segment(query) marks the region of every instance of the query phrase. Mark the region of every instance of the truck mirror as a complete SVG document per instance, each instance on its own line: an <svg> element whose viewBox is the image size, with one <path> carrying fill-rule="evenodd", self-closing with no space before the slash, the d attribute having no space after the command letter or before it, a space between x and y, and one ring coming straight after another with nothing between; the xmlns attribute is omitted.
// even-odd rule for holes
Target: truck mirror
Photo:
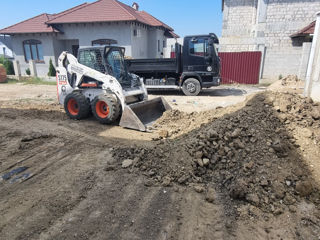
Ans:
<svg viewBox="0 0 320 240"><path fill-rule="evenodd" d="M198 42L198 39L197 38L193 38L192 37L191 42L194 43Z"/></svg>
<svg viewBox="0 0 320 240"><path fill-rule="evenodd" d="M208 41L208 43L211 47L212 45L213 47L214 41L211 37Z"/></svg>

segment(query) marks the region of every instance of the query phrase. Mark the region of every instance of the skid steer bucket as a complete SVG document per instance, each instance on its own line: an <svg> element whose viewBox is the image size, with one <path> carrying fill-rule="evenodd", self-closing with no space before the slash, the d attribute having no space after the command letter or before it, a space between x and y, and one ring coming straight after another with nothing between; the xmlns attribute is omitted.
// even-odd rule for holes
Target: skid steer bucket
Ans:
<svg viewBox="0 0 320 240"><path fill-rule="evenodd" d="M171 110L171 108L167 102L161 97L159 97L154 99L128 105L125 106L120 122L121 127L133 129L141 131L147 131L147 127L151 125L155 121L162 116L163 113L168 110Z"/></svg>

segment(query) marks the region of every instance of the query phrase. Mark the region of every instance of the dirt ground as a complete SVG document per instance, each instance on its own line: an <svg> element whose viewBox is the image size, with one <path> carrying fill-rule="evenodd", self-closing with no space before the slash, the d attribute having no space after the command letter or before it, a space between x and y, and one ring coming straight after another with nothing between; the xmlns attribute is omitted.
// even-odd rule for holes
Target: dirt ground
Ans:
<svg viewBox="0 0 320 240"><path fill-rule="evenodd" d="M56 103L56 88L52 86L41 86L10 84L0 84L0 239L176 239L186 240L203 239L320 239L319 187L320 181L320 105L298 95L299 87L294 93L284 86L281 93L253 87L225 87L207 90L198 97L185 97L175 92L163 95L174 110L166 113L155 125L154 133L142 133L111 126L101 125L91 118L81 121L73 121L67 118L62 107ZM156 92L151 98L163 93Z"/></svg>

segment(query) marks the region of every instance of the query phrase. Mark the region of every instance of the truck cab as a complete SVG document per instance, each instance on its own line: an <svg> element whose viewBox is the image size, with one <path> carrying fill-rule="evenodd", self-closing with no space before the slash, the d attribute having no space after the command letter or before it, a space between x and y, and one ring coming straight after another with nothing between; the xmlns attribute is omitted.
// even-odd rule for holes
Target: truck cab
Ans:
<svg viewBox="0 0 320 240"><path fill-rule="evenodd" d="M148 89L159 89L163 90L168 89L181 89L185 95L198 95L202 89L220 85L220 59L219 59L216 45L219 44L219 40L215 34L211 33L207 35L199 35L185 36L183 46L177 43L175 47L175 58L167 59L137 59L127 60L129 71L143 77L145 84Z"/></svg>

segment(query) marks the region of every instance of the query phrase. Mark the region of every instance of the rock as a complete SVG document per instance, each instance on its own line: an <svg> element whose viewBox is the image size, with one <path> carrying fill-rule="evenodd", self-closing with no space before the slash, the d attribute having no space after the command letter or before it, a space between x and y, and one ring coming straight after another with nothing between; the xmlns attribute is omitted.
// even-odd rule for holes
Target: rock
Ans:
<svg viewBox="0 0 320 240"><path fill-rule="evenodd" d="M122 164L122 168L126 168L130 167L133 163L133 160L127 159L123 161Z"/></svg>
<svg viewBox="0 0 320 240"><path fill-rule="evenodd" d="M195 158L197 159L201 159L203 157L203 153L201 151L197 151L195 154Z"/></svg>
<svg viewBox="0 0 320 240"><path fill-rule="evenodd" d="M283 200L284 204L289 205L291 205L295 203L296 201L296 200L292 195L288 194L286 194L285 198Z"/></svg>
<svg viewBox="0 0 320 240"><path fill-rule="evenodd" d="M262 179L260 183L261 186L265 187L269 185L268 180L264 179Z"/></svg>
<svg viewBox="0 0 320 240"><path fill-rule="evenodd" d="M246 197L245 197L248 202L254 205L258 205L260 202L260 200L257 194L253 193L249 193L251 194L247 194Z"/></svg>
<svg viewBox="0 0 320 240"><path fill-rule="evenodd" d="M249 170L253 168L254 164L254 162L252 161L249 162L244 164L244 168L247 170Z"/></svg>
<svg viewBox="0 0 320 240"><path fill-rule="evenodd" d="M149 177L150 176L151 177L155 175L157 173L155 171L151 170L148 172Z"/></svg>
<svg viewBox="0 0 320 240"><path fill-rule="evenodd" d="M185 183L189 178L189 176L188 175L184 175L182 176L178 179L178 183L181 184Z"/></svg>
<svg viewBox="0 0 320 240"><path fill-rule="evenodd" d="M205 158L201 161L203 161L203 165L205 166L209 165L210 161L208 158Z"/></svg>
<svg viewBox="0 0 320 240"><path fill-rule="evenodd" d="M171 178L167 176L165 177L164 177L162 181L162 185L166 187L170 186L171 182Z"/></svg>
<svg viewBox="0 0 320 240"><path fill-rule="evenodd" d="M204 165L203 161L201 160L203 159L197 159L197 164L201 167L205 166Z"/></svg>
<svg viewBox="0 0 320 240"><path fill-rule="evenodd" d="M313 186L311 182L309 181L298 181L296 184L296 191L301 197L305 197L311 194L313 190Z"/></svg>
<svg viewBox="0 0 320 240"><path fill-rule="evenodd" d="M231 133L231 137L235 138L240 136L241 130L242 129L238 128L236 129Z"/></svg>
<svg viewBox="0 0 320 240"><path fill-rule="evenodd" d="M215 199L215 190L213 188L209 187L206 194L205 199L207 201L211 203L213 203Z"/></svg>
<svg viewBox="0 0 320 240"><path fill-rule="evenodd" d="M169 132L166 130L162 130L159 132L159 136L162 138L167 138L169 136Z"/></svg>
<svg viewBox="0 0 320 240"><path fill-rule="evenodd" d="M149 187L153 186L154 182L150 179L148 179L144 181L144 185L147 187Z"/></svg>
<svg viewBox="0 0 320 240"><path fill-rule="evenodd" d="M195 187L194 185L194 190L199 193L200 193L204 192L205 188L202 186L196 185Z"/></svg>
<svg viewBox="0 0 320 240"><path fill-rule="evenodd" d="M314 108L311 114L312 118L315 120L319 120L320 118L320 108L318 107L319 108Z"/></svg>
<svg viewBox="0 0 320 240"><path fill-rule="evenodd" d="M284 197L285 191L283 184L282 184L278 182L274 182L272 185L272 188L275 194L276 198L281 199L285 198Z"/></svg>

